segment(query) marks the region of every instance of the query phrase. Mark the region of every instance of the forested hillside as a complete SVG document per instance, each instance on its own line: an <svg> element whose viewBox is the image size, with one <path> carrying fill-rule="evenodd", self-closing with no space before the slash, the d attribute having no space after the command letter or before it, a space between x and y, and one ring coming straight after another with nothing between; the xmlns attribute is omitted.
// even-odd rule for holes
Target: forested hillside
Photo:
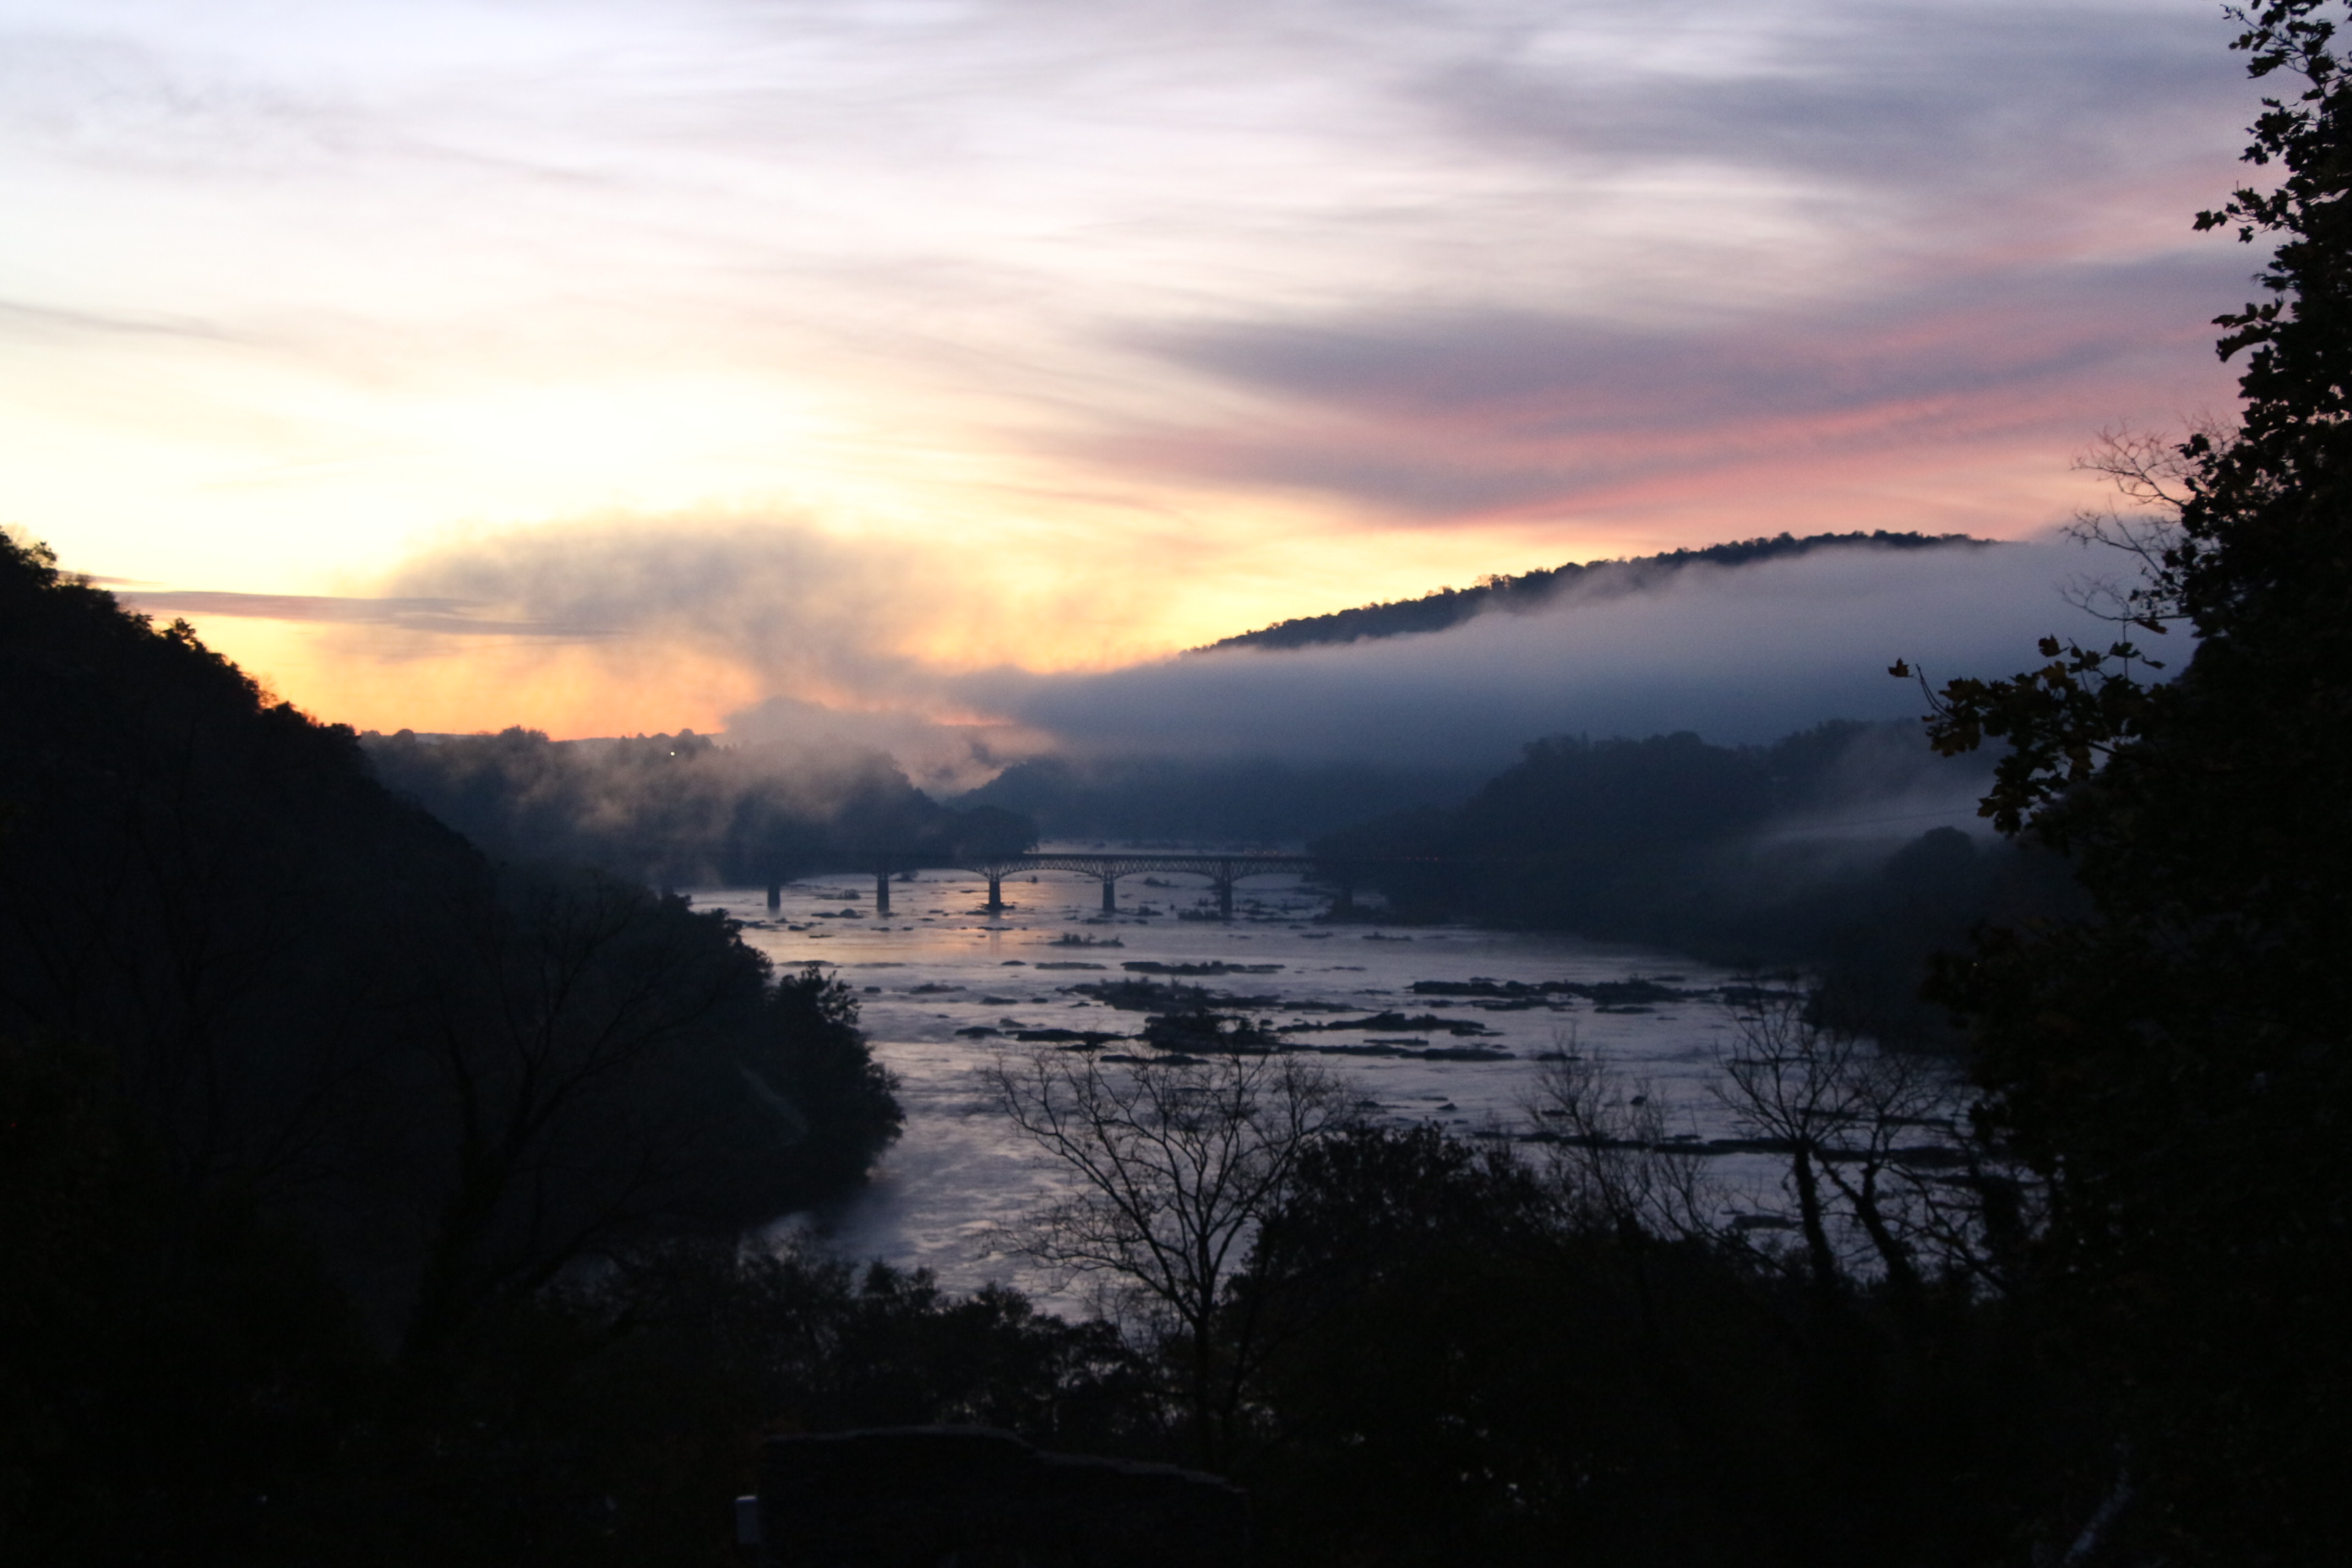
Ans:
<svg viewBox="0 0 2352 1568"><path fill-rule="evenodd" d="M2011 923L2074 907L2069 875L2059 858L1980 838L1951 826L1920 827L1986 775L1928 759L1917 725L1838 721L1762 746L1715 746L1690 733L1598 741L1570 735L1540 741L1458 807L1393 813L1316 839L1315 853L1360 860L1360 884L1385 894L1387 919L1464 919L1495 925L1570 930L1595 939L1664 946L1731 966L1806 971L1821 987L1822 1003L1850 1026L1904 1044L1957 1047L1947 1010L1919 1001L1935 953L1961 946L1979 921Z"/></svg>
<svg viewBox="0 0 2352 1568"><path fill-rule="evenodd" d="M1266 757L1226 758L1149 754L1100 757L1050 755L1016 763L957 802L968 810L990 805L1031 821L1049 839L1289 847L1381 813L1457 803L1481 782L1478 772L1357 762L1306 763Z"/></svg>
<svg viewBox="0 0 2352 1568"><path fill-rule="evenodd" d="M452 1445L483 1462L532 1438L508 1387L516 1340L560 1331L545 1315L546 1291L650 1249L735 1234L856 1184L899 1123L887 1079L868 1055L847 990L812 974L776 978L724 921L592 869L505 868L374 780L353 735L274 701L180 625L160 630L56 570L44 552L5 539L0 547L0 1230L1 1555L25 1562L177 1560L168 1543L198 1535L220 1552L362 1560L326 1547L350 1509L397 1540L422 1529L488 1539L473 1481L436 1456ZM494 1506L561 1511L587 1481L580 1455L545 1449Z"/></svg>

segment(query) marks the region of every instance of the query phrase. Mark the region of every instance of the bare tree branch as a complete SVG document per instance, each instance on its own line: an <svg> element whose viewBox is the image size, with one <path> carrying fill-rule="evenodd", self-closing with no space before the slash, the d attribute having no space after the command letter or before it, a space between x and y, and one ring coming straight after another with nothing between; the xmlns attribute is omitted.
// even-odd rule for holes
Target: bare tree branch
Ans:
<svg viewBox="0 0 2352 1568"><path fill-rule="evenodd" d="M1216 1464L1228 1451L1242 1393L1259 1355L1251 1312L1230 1323L1221 1314L1229 1282L1240 1269L1261 1222L1286 1195L1301 1156L1315 1141L1351 1123L1353 1095L1338 1077L1297 1055L1235 1051L1199 1062L1105 1063L1091 1053L1045 1049L999 1054L983 1071L990 1089L1018 1129L1078 1183L1073 1194L999 1234L1003 1244L1065 1274L1098 1282L1114 1300L1161 1328L1181 1359L1181 1399L1191 1413L1205 1463Z"/></svg>

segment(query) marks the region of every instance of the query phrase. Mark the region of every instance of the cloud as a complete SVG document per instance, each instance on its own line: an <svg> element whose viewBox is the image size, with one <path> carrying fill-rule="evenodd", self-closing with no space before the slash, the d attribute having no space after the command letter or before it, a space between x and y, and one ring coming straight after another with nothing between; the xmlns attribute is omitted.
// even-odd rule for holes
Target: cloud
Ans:
<svg viewBox="0 0 2352 1568"><path fill-rule="evenodd" d="M1794 7L1630 8L1612 50L1590 18L1568 11L1434 63L1415 78L1413 90L1471 138L1519 146L1531 156L1605 148L1617 156L1692 160L1867 186L1893 204L1940 203L2040 177L2087 184L2158 150L2185 151L2203 131L2198 111L2244 113L2242 89L2221 48L2233 29L2210 9L2136 5L1970 5L1849 0ZM1579 34L1602 47L1561 47Z"/></svg>
<svg viewBox="0 0 2352 1568"><path fill-rule="evenodd" d="M2056 425L2079 430L2079 408L2096 396L2126 407L2208 331L2204 320L2233 293L2242 258L2219 255L2024 268L1937 288L1856 292L1837 305L1726 321L1696 303L1691 321L1673 327L1520 310L1383 310L1333 319L1227 321L1160 333L1150 347L1171 361L1262 395L1270 406L1226 425L1134 430L1106 444L1128 465L1323 490L1413 521L1595 500L1633 484L1937 447L1969 447Z"/></svg>
<svg viewBox="0 0 2352 1568"><path fill-rule="evenodd" d="M611 636L614 628L559 621L485 618L473 613L484 607L478 602L457 598L287 595L199 590L164 591L133 585L117 589L118 596L132 609L160 617L221 616L305 624L394 626L404 630L442 634L578 639Z"/></svg>
<svg viewBox="0 0 2352 1568"><path fill-rule="evenodd" d="M813 766L847 755L876 752L887 754L919 787L950 795L982 785L1012 763L1055 750L1054 738L1017 723L946 721L907 709L840 709L786 696L772 696L726 715L724 734L728 743Z"/></svg>
<svg viewBox="0 0 2352 1568"><path fill-rule="evenodd" d="M975 757L1019 754L1028 742L1017 727L985 728L949 687L971 618L987 619L998 604L971 562L944 549L911 554L895 542L825 528L804 517L716 512L574 519L530 527L447 531L362 584L376 591L332 595L166 590L121 582L115 589L134 609L194 621L208 641L310 710L364 729L468 732L521 724L568 738L734 726L738 739L823 763L843 753L888 750L929 784L965 785L992 770Z"/></svg>
<svg viewBox="0 0 2352 1568"><path fill-rule="evenodd" d="M625 665L655 647L715 659L743 670L770 689L850 701L920 699L934 689L926 666L909 645L954 609L950 580L908 568L902 553L885 542L841 537L798 519L619 518L557 526L452 535L408 557L384 581L386 601L463 607L485 616L549 632L593 636L609 643L611 659ZM425 629L446 633L478 629L463 616L446 615Z"/></svg>
<svg viewBox="0 0 2352 1568"><path fill-rule="evenodd" d="M1716 742L1764 742L1832 718L1900 719L1921 712L1921 693L1885 673L1894 658L1906 658L1932 679L2008 673L2032 660L2034 639L2050 632L2090 636L2104 628L2063 600L2058 585L2081 561L2073 546L2025 542L1982 550L1893 552L1858 546L1736 568L1687 569L1649 591L1602 597L1566 596L1540 614L1491 613L1448 632L1293 651L1217 650L1092 676L1032 676L995 670L959 683L970 698L1083 752L1267 755L1302 761L1359 759L1407 766L1496 767L1528 740L1559 732L1640 736L1689 729Z"/></svg>
<svg viewBox="0 0 2352 1568"><path fill-rule="evenodd" d="M1091 746L1208 702L1207 674L1053 675L1493 571L1769 532L1877 527L2021 533L2063 515L2082 490L2065 458L2103 424L2165 422L2229 396L2205 321L2244 299L2252 255L2186 224L2242 173L2230 162L2254 100L2218 18L2179 1L1301 0L902 5L367 0L306 9L248 0L26 1L0 24L0 199L41 239L7 281L0 416L16 437L6 503L79 564L218 593L142 604L223 622L306 705L383 727L532 723L571 735L719 722L875 734L961 769L1018 742L975 723L1057 727ZM1393 649L1392 682L1481 744L1577 721L1507 665L1601 658L1524 627L1465 629L1458 681ZM1354 672L1280 666L1306 696L1291 736L1269 673L1233 678L1234 714L1192 713L1177 732L1207 744L1307 745L1321 711L1380 713ZM1598 727L1649 722L1593 680L1574 688ZM452 518L604 520L436 535ZM1118 690L1150 699L1134 716L1096 707Z"/></svg>
<svg viewBox="0 0 2352 1568"><path fill-rule="evenodd" d="M65 339L121 336L189 339L196 342L227 343L236 341L234 335L209 322L161 314L131 314L69 309L0 298L0 333L21 339Z"/></svg>
<svg viewBox="0 0 2352 1568"><path fill-rule="evenodd" d="M1528 741L1559 732L1641 736L1688 728L1717 742L1764 742L1827 720L1916 718L1921 693L1884 672L1899 657L1934 679L2011 673L2046 633L2092 637L2105 630L2064 596L2087 563L2079 546L2053 542L1901 551L1855 545L1732 568L1706 566L1564 592L1538 611L1492 612L1445 632L1284 651L1219 649L1088 672L980 668L924 650L941 620L990 608L968 565L781 520L625 520L447 541L401 568L383 598L300 601L291 612L325 620L356 659L399 660L473 660L486 646L509 648L508 689L527 690L532 647L545 648L541 677L611 689L649 680L653 705L688 681L716 693L730 742L816 762L848 752L887 752L924 787L950 792L975 786L1012 762L1051 752L1083 756L1266 757L1304 763L1342 761L1474 773L1499 768ZM466 635L507 623L576 637ZM270 613L269 596L222 595L235 608Z"/></svg>
<svg viewBox="0 0 2352 1568"><path fill-rule="evenodd" d="M2185 215L2224 185L2250 98L2220 23L2170 0L2068 5L1441 0L867 5L627 0L573 5L370 0L305 11L236 0L89 6L30 0L0 26L0 193L45 241L9 288L13 325L58 346L0 386L66 432L26 439L13 503L83 560L184 583L214 569L257 586L302 587L453 516L548 517L609 505L838 503L922 540L982 511L1053 516L1035 550L1174 511L1241 531L1303 495L1367 531L1592 503L1633 482L1654 487L1656 539L1695 543L1727 532L1709 484L1761 446L1879 452L1969 447L2011 398L2003 473L2057 458L2088 428L2154 409L2210 359L2179 333L2146 338L2140 309L2189 331L2243 293L2155 275L2189 245ZM1819 494L1840 472L1780 467L1775 490ZM1427 395L1405 395L1409 357L1432 373ZM2012 330L2046 353L1985 351Z"/></svg>
<svg viewBox="0 0 2352 1568"><path fill-rule="evenodd" d="M1863 544L1730 568L1698 566L1567 590L1538 610L1494 611L1448 631L1293 650L1222 649L1087 671L974 666L924 645L959 615L992 613L993 599L969 561L907 552L788 519L627 519L445 540L398 569L377 597L126 593L142 607L302 620L384 689L364 722L382 729L498 728L553 708L585 719L558 732L597 734L595 712L644 715L621 729L720 728L730 743L812 768L886 752L923 788L953 795L1027 757L1241 759L1377 764L1393 771L1475 776L1506 765L1527 742L1556 732L1640 736L1690 729L1717 742L1765 742L1831 719L1916 719L1922 695L1884 671L1901 658L1933 679L2013 672L2046 633L2094 637L2107 631L2066 599L2088 563L2079 546L2052 542L1895 551ZM472 683L471 719L430 721L450 682Z"/></svg>
<svg viewBox="0 0 2352 1568"><path fill-rule="evenodd" d="M2193 263L2172 258L2120 265L2048 268L1929 293L1874 294L1861 290L1834 307L1728 323L1704 312L1680 330L1520 310L1383 313L1322 322L1286 321L1197 328L1164 340L1165 354L1234 381L1333 408L1446 420L1496 417L1564 435L1679 426L1700 427L1761 416L1841 414L1882 404L1981 394L2128 360L2146 346L2149 322L2179 322L2239 268L2234 256ZM2180 329L2206 335L2193 320Z"/></svg>

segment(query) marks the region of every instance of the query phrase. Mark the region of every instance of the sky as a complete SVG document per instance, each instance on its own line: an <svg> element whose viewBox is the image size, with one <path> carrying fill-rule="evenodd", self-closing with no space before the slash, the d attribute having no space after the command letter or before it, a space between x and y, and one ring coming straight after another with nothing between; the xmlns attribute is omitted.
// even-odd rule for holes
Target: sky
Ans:
<svg viewBox="0 0 2352 1568"><path fill-rule="evenodd" d="M0 519L159 614L177 616L310 711L368 729L741 730L847 714L874 732L943 722L1046 740L1147 729L1131 704L1174 701L1172 651L1257 626L1503 573L1766 534L1883 528L2039 539L2096 490L2069 462L2103 427L2169 427L2231 405L2209 318L2247 299L2257 255L2189 224L2230 188L2254 99L2217 6L2197 1L1352 0L0 0ZM1935 613L2021 626L2051 596L2006 569L1962 574L1980 596ZM1790 614L1856 647L1881 601L1864 590ZM1503 660L1558 649L1468 650L1446 642L1469 692Z"/></svg>

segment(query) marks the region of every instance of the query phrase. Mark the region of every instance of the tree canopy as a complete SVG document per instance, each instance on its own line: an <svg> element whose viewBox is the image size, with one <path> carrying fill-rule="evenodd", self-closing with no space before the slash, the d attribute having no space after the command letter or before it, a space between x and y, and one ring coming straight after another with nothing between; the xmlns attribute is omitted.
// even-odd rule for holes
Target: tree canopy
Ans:
<svg viewBox="0 0 2352 1568"><path fill-rule="evenodd" d="M1523 613L1546 609L1571 589L1606 595L1655 588L1677 573L1694 567L1736 568L1761 562L1799 557L1822 549L1852 548L1899 551L1987 548L1993 542L1960 534L1934 535L1883 531L1797 537L1785 533L1628 559L1577 563L1516 574L1489 574L1471 588L1438 588L1415 600L1391 601L1289 620L1218 640L1192 652L1237 647L1285 649L1444 631L1491 610Z"/></svg>
<svg viewBox="0 0 2352 1568"><path fill-rule="evenodd" d="M2253 77L2272 85L2244 157L2263 175L2197 223L2276 247L2258 279L2266 297L2220 317L2221 357L2242 362L2239 422L2189 436L2167 459L2178 488L2138 490L2156 509L2152 531L2135 534L2151 570L2116 611L2126 636L2195 642L2167 680L2148 680L2139 642L2089 648L2045 641L2043 667L2007 680L1952 682L1937 697L1934 739L1948 752L1999 738L2012 747L1984 809L2002 826L2067 853L2095 909L2088 917L1990 934L1942 977L1942 995L1976 1019L1986 1123L2051 1174L2057 1200L2047 1259L2079 1341L2126 1403L2140 1531L2200 1561L2312 1561L2352 1547L2337 1493L2352 1436L2352 1359L2339 1316L2352 1276L2352 1189L2342 1163L2352 1119L2352 684L2344 617L2352 602L2352 426L2345 422L2352 370L2352 94L2336 50L2341 4L2284 0L2238 16Z"/></svg>
<svg viewBox="0 0 2352 1568"><path fill-rule="evenodd" d="M888 1079L866 1049L848 988L813 971L779 979L724 919L593 869L503 867L376 780L354 736L274 699L179 623L159 630L29 545L0 535L0 1554L46 1562L159 1560L189 1542L250 1561L281 1525L305 1542L338 1495L431 1527L384 1477L459 1443L495 1448L513 1429L478 1408L518 1354L518 1323L547 1324L548 1292L649 1248L721 1240L855 1185L899 1126Z"/></svg>

